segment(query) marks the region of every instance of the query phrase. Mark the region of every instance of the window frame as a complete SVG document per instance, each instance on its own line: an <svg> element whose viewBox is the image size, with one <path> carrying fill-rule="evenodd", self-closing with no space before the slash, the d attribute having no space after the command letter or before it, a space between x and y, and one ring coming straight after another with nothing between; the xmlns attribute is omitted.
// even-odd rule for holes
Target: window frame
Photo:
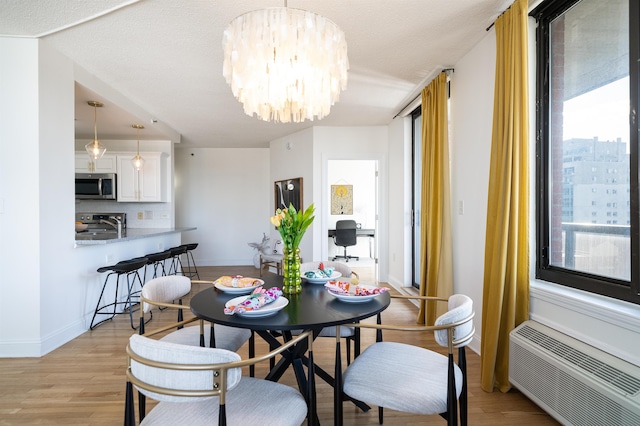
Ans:
<svg viewBox="0 0 640 426"><path fill-rule="evenodd" d="M631 277L630 281L601 276L550 265L549 256L549 247L550 207L549 202L550 142L550 98L549 94L550 72L550 36L549 27L551 22L582 0L546 0L529 14L537 20L536 39L536 179L538 187L535 200L536 240L536 259L535 278L637 304L640 304L640 240L639 236L640 220L638 153L639 128L638 121L639 99L640 33L640 0L629 0L629 63L630 99L630 152L629 156L630 170L629 177L636 175L636 179L629 179L631 213L630 229Z"/></svg>

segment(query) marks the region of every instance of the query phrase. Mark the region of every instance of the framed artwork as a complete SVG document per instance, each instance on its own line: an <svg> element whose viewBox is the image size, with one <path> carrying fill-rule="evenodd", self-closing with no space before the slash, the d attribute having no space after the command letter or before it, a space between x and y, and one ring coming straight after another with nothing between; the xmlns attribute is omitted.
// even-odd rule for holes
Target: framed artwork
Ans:
<svg viewBox="0 0 640 426"><path fill-rule="evenodd" d="M353 185L339 184L341 185L331 185L331 215L341 215L345 214L349 215L353 215Z"/></svg>
<svg viewBox="0 0 640 426"><path fill-rule="evenodd" d="M279 209L288 208L291 203L298 212L302 209L302 177L298 178L288 179L274 182L274 201L275 210Z"/></svg>

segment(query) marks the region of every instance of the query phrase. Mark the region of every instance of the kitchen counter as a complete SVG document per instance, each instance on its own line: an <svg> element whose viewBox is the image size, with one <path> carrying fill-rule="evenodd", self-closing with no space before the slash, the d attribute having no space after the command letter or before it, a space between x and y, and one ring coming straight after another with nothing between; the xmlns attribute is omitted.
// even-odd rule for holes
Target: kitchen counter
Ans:
<svg viewBox="0 0 640 426"><path fill-rule="evenodd" d="M195 227L186 227L184 228L127 228L123 230L121 238L117 238L117 234L113 233L102 233L94 235L87 233L76 233L75 247L78 247L102 245L129 241L153 237L168 234L179 233L198 229Z"/></svg>

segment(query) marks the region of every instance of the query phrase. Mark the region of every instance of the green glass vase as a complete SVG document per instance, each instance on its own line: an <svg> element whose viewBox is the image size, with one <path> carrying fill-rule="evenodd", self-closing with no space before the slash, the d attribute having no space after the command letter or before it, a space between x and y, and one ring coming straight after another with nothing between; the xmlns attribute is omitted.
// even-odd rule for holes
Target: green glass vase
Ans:
<svg viewBox="0 0 640 426"><path fill-rule="evenodd" d="M300 293L302 289L301 284L302 281L300 273L300 266L301 262L300 257L300 249L297 247L292 248L284 246L283 255L283 285L282 292L288 294L296 294Z"/></svg>

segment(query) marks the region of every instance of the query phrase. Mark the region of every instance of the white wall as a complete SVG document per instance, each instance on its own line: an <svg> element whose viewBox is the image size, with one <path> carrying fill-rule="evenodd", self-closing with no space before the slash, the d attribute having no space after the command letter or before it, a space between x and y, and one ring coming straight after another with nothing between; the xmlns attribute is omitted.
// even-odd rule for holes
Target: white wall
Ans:
<svg viewBox="0 0 640 426"><path fill-rule="evenodd" d="M300 253L303 262L315 259L315 243L319 229L317 192L314 183L314 171L317 166L314 156L313 148L314 144L314 134L313 129L307 129L271 142L269 151L270 173L268 184L270 189L268 190L269 198L268 204L269 208L267 219L275 213L274 197L274 182L291 178L302 178L302 208L306 209L313 203L316 207L316 217L305 233L300 245ZM272 243L280 239L279 232L271 225L270 232L266 235L270 235Z"/></svg>
<svg viewBox="0 0 640 426"><path fill-rule="evenodd" d="M265 148L259 149L190 149L175 147L175 164L176 220L177 226L194 226L198 229L184 234L184 242L198 242L198 247L193 253L197 265L209 266L226 265L247 265L253 263L252 259L256 251L247 244L253 242L260 242L264 233L269 236L273 227L270 225L269 218L273 213L270 207L273 203L273 182L270 177L269 150Z"/></svg>
<svg viewBox="0 0 640 426"><path fill-rule="evenodd" d="M0 37L0 136L0 242L0 288L2 295L0 299L0 342L15 342L38 343L40 334L40 303L39 268L41 252L39 235L42 224L40 218L40 171L39 138L41 131L39 119L38 40L9 39ZM0 355L5 350L0 345Z"/></svg>
<svg viewBox="0 0 640 426"><path fill-rule="evenodd" d="M388 256L386 260L388 267L388 282L397 287L408 287L412 285L411 279L412 257L412 234L411 219L412 197L412 181L411 122L410 118L396 118L389 126L388 169L388 197L386 201L388 212L388 237L386 243L388 250Z"/></svg>

